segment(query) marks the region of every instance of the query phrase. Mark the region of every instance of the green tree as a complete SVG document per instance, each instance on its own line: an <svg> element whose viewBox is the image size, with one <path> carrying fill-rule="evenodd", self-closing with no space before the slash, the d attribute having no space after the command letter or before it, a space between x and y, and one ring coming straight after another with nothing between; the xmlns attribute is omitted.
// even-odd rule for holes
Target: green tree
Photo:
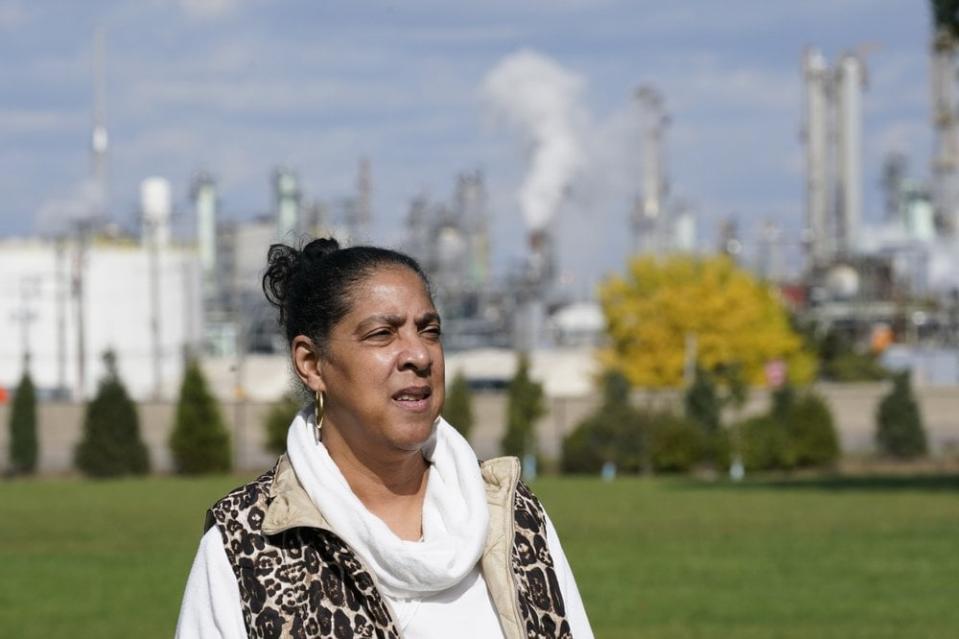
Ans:
<svg viewBox="0 0 959 639"><path fill-rule="evenodd" d="M721 404L711 377L701 368L697 368L693 383L686 392L684 398L685 415L699 425L705 434L712 436L718 432L720 425Z"/></svg>
<svg viewBox="0 0 959 639"><path fill-rule="evenodd" d="M517 370L508 387L507 419L506 432L501 441L502 454L516 456L521 458L528 453L536 454L535 429L535 421L545 414L544 394L541 384L532 380L529 375L529 361L525 353L518 356Z"/></svg>
<svg viewBox="0 0 959 639"><path fill-rule="evenodd" d="M231 459L229 435L225 427L218 403L209 391L205 379L197 362L193 359L186 367L179 395L174 426L169 442L177 473L196 474L230 471Z"/></svg>
<svg viewBox="0 0 959 639"><path fill-rule="evenodd" d="M750 470L788 470L799 467L823 467L834 463L840 456L839 441L830 409L821 397L808 389L800 393L792 385L787 383L774 391L769 412L743 421L737 425L739 447L745 467Z"/></svg>
<svg viewBox="0 0 959 639"><path fill-rule="evenodd" d="M564 472L579 473L595 473L607 462L614 462L621 472L638 472L644 467L645 435L644 415L635 409L630 402L631 388L627 379L617 371L607 371L601 380L603 400L596 412L585 419L563 440L561 467Z"/></svg>
<svg viewBox="0 0 959 639"><path fill-rule="evenodd" d="M278 455L283 453L286 449L287 435L290 425L297 414L304 406L293 393L288 393L272 404L264 419L264 425L266 432L266 449Z"/></svg>
<svg viewBox="0 0 959 639"><path fill-rule="evenodd" d="M443 416L464 438L468 439L474 424L474 417L472 395L468 382L462 372L457 372L450 386L443 408Z"/></svg>
<svg viewBox="0 0 959 639"><path fill-rule="evenodd" d="M652 469L657 472L686 472L703 459L707 449L707 444L719 435L718 429L710 438L703 430L701 425L689 418L666 413L656 414L650 421L646 439L649 452L649 459Z"/></svg>
<svg viewBox="0 0 959 639"><path fill-rule="evenodd" d="M75 464L84 474L94 477L110 477L131 474L146 474L149 470L149 458L147 449L140 437L138 414L134 403L130 398L118 374L115 355L109 350L103 357L107 374L100 380L96 396L86 407L83 428L83 436L75 451Z"/></svg>
<svg viewBox="0 0 959 639"><path fill-rule="evenodd" d="M739 449L743 463L746 469L752 471L786 469L792 468L793 464L786 425L782 420L767 414L749 418L737 424Z"/></svg>
<svg viewBox="0 0 959 639"><path fill-rule="evenodd" d="M912 393L909 372L902 372L894 375L893 388L880 402L877 414L877 424L876 439L880 452L896 458L907 459L924 455L927 451L927 443L919 407Z"/></svg>
<svg viewBox="0 0 959 639"><path fill-rule="evenodd" d="M36 468L38 454L36 404L36 392L29 371L25 370L17 387L9 419L10 455L11 471L16 474L28 474L34 472Z"/></svg>
<svg viewBox="0 0 959 639"><path fill-rule="evenodd" d="M789 403L785 413L785 425L789 449L789 459L796 467L820 467L830 465L837 461L840 455L839 441L830 409L823 399L809 390Z"/></svg>
<svg viewBox="0 0 959 639"><path fill-rule="evenodd" d="M770 412L773 417L782 420L786 420L796 403L797 395L795 386L788 382L786 382L774 390L771 396L771 407Z"/></svg>

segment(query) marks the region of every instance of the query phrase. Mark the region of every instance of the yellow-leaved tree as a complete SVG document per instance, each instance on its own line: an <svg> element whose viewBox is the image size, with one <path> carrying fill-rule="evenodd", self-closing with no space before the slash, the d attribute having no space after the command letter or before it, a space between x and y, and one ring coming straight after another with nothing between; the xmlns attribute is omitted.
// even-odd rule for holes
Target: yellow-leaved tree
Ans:
<svg viewBox="0 0 959 639"><path fill-rule="evenodd" d="M714 371L737 366L747 384L763 384L766 365L777 360L785 364L790 382L803 383L811 380L815 371L815 360L803 347L802 339L790 326L787 314L774 290L759 281L726 257L700 257L677 255L664 258L645 257L632 259L625 277L612 277L601 285L600 296L611 344L600 354L605 365L624 374L635 387L677 387L682 384L686 364L688 335L695 339L696 365L705 370Z"/></svg>

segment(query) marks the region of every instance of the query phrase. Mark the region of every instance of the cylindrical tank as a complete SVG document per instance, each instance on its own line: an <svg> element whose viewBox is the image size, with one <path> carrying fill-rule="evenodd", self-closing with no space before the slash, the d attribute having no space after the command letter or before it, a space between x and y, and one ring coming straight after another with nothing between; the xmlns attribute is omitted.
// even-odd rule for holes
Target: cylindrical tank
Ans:
<svg viewBox="0 0 959 639"><path fill-rule="evenodd" d="M172 192L170 182L162 177L150 177L143 180L140 185L140 205L144 229L142 236L143 242L147 242L153 237L160 246L169 244L170 236L170 219L172 208Z"/></svg>
<svg viewBox="0 0 959 639"><path fill-rule="evenodd" d="M860 286L860 278L858 272L851 266L844 264L840 264L831 268L828 273L826 279L826 286L830 294L833 299L846 300L851 299L858 294Z"/></svg>

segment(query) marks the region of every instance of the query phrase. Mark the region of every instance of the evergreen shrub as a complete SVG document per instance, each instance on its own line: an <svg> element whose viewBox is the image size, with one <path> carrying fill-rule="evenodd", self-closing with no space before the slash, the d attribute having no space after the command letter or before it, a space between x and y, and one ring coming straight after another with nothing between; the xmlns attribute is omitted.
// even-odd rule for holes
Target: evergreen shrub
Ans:
<svg viewBox="0 0 959 639"><path fill-rule="evenodd" d="M264 419L264 427L266 431L266 447L270 452L279 455L285 452L289 427L298 412L302 409L303 405L294 393L288 393L271 405Z"/></svg>
<svg viewBox="0 0 959 639"><path fill-rule="evenodd" d="M703 369L697 368L693 383L687 391L684 397L685 416L700 425L704 433L711 436L719 431L721 421L721 402L712 379Z"/></svg>
<svg viewBox="0 0 959 639"><path fill-rule="evenodd" d="M752 471L787 469L793 466L788 437L784 421L772 415L761 415L744 420L735 426L738 444L743 464L747 470Z"/></svg>
<svg viewBox="0 0 959 639"><path fill-rule="evenodd" d="M603 401L595 413L584 420L564 439L562 450L561 469L569 473L597 473L606 461L615 463L619 472L636 473L643 469L645 452L644 438L648 416L634 408L629 401L630 387L628 380L620 373L610 371L605 374L602 380Z"/></svg>
<svg viewBox="0 0 959 639"><path fill-rule="evenodd" d="M149 458L147 449L140 437L138 412L118 374L115 355L110 351L103 356L107 374L100 380L96 396L86 405L82 438L75 450L75 465L85 474L92 477L112 477L130 474L146 474L149 470Z"/></svg>
<svg viewBox="0 0 959 639"><path fill-rule="evenodd" d="M830 409L821 397L811 392L806 392L795 400L787 412L785 422L791 462L797 467L822 467L834 464L840 456L839 440Z"/></svg>
<svg viewBox="0 0 959 639"><path fill-rule="evenodd" d="M747 470L789 470L795 468L830 466L837 461L840 455L839 439L829 407L821 397L810 390L799 392L791 385L787 384L773 392L771 408L767 414L745 420L738 425L736 432L744 465Z"/></svg>
<svg viewBox="0 0 959 639"><path fill-rule="evenodd" d="M718 394L714 376L697 367L694 382L684 395L684 413L687 419L698 425L703 432L701 458L717 466L723 466L728 458L728 447L721 423L721 415L724 399ZM730 367L725 370L729 384L729 396L725 399L726 403L740 403L740 393L744 398L745 386L742 382L739 367Z"/></svg>
<svg viewBox="0 0 959 639"><path fill-rule="evenodd" d="M545 414L544 395L542 385L530 378L528 357L522 353L518 358L517 371L508 386L506 431L501 441L502 454L516 456L522 459L527 453L536 454L535 422Z"/></svg>
<svg viewBox="0 0 959 639"><path fill-rule="evenodd" d="M884 454L899 459L909 459L927 454L927 442L919 407L912 393L909 372L895 374L891 391L880 401L876 418L877 425L876 439L879 450Z"/></svg>
<svg viewBox="0 0 959 639"><path fill-rule="evenodd" d="M443 417L450 424L466 439L468 440L474 424L474 418L472 392L465 377L461 372L457 372L453 379L446 396L443 409Z"/></svg>
<svg viewBox="0 0 959 639"><path fill-rule="evenodd" d="M596 423L586 419L564 438L562 445L561 464L561 472L568 473L597 474L607 460L601 452L604 447L597 437Z"/></svg>
<svg viewBox="0 0 959 639"><path fill-rule="evenodd" d="M9 441L10 469L13 474L29 474L35 471L38 457L36 392L29 372L25 370L15 391L15 395L9 418Z"/></svg>
<svg viewBox="0 0 959 639"><path fill-rule="evenodd" d="M701 424L688 418L667 413L656 414L650 421L646 441L649 451L649 460L653 470L657 472L687 472L704 458L711 437L704 432ZM718 431L711 434L713 439L718 436Z"/></svg>
<svg viewBox="0 0 959 639"><path fill-rule="evenodd" d="M193 360L188 363L183 379L177 406L174 426L169 442L176 472L186 474L197 474L223 472L229 471L231 466L230 436L226 430L218 403L209 391L204 377L197 362Z"/></svg>

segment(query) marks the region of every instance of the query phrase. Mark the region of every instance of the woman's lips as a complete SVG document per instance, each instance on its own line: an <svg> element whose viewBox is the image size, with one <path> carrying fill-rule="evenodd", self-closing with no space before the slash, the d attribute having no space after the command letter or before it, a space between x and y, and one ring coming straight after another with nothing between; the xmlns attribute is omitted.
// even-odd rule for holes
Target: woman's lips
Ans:
<svg viewBox="0 0 959 639"><path fill-rule="evenodd" d="M401 408L412 412L424 412L429 408L432 391L430 387L426 386L420 386L416 387L408 387L396 392L392 396L393 401Z"/></svg>

